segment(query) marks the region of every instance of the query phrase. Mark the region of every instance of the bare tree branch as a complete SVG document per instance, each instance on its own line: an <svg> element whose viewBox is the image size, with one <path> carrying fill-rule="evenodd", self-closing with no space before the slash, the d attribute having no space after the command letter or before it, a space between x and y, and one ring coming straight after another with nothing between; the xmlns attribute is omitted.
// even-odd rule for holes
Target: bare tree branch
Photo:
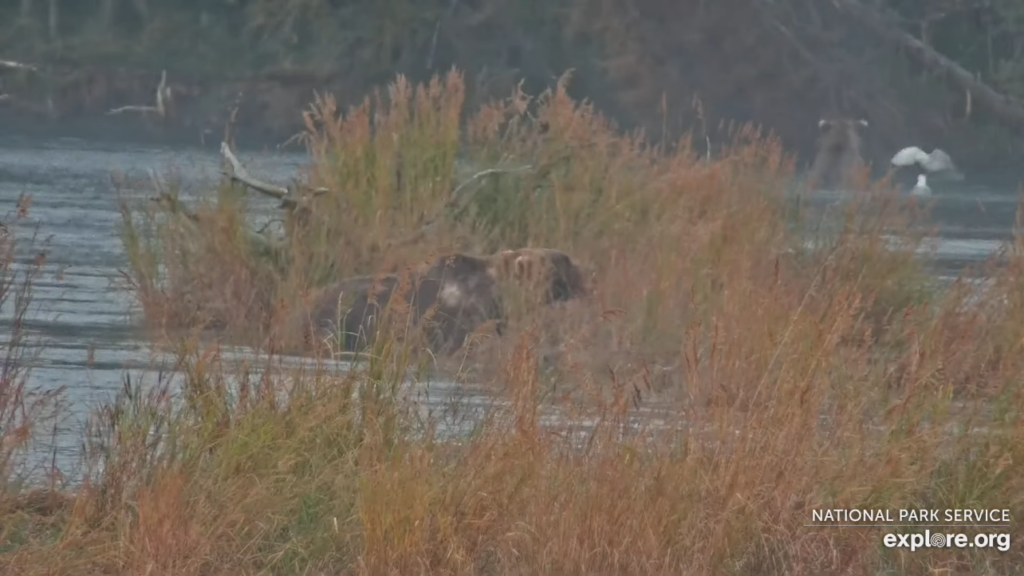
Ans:
<svg viewBox="0 0 1024 576"><path fill-rule="evenodd" d="M960 88L973 94L979 103L1003 120L1024 128L1024 106L1018 101L993 89L955 62L901 29L893 22L897 21L882 9L871 8L858 0L833 0L834 4L841 8L881 36L902 46L925 66L948 77Z"/></svg>
<svg viewBox="0 0 1024 576"><path fill-rule="evenodd" d="M290 196L290 192L286 187L274 185L252 177L242 164L232 152L229 146L226 142L222 142L221 147L221 154L228 163L230 167L230 171L226 171L226 175L233 180L241 183L257 191L275 198L279 200L283 200Z"/></svg>
<svg viewBox="0 0 1024 576"><path fill-rule="evenodd" d="M263 194L270 196L281 201L281 208L292 209L296 208L303 199L297 199L289 188L269 183L252 176L233 153L227 142L222 142L220 151L227 164L224 175L234 181ZM329 192L325 187L309 190L314 197Z"/></svg>
<svg viewBox="0 0 1024 576"><path fill-rule="evenodd" d="M255 191L279 200L281 208L292 210L302 207L304 211L309 209L305 205L307 197L299 197L291 188L267 182L251 175L242 163L233 152L228 142L222 141L220 151L224 160L223 173L225 177ZM446 213L464 204L465 190L471 185L490 175L520 173L534 170L533 166L525 165L513 168L491 168L477 172L456 186L438 214L426 222L414 233L404 238L387 242L384 248L389 249L411 245L434 233ZM182 215L192 222L199 225L200 217L180 203L174 195L164 192L165 188L155 173L151 173L154 187L162 192L153 201L173 214ZM324 187L308 191L314 197L329 192ZM265 227L255 234L262 237Z"/></svg>
<svg viewBox="0 0 1024 576"><path fill-rule="evenodd" d="M162 70L161 79L156 89L154 105L128 105L113 109L107 112L108 115L116 115L128 112L155 113L162 118L166 117L168 111L167 108L172 98L172 93L170 89L167 85L167 75L166 70Z"/></svg>

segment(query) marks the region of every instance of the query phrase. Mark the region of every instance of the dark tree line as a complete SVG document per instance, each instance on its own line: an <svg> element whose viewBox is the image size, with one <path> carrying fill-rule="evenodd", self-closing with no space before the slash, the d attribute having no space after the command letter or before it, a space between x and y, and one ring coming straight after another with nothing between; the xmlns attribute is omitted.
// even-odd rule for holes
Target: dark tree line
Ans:
<svg viewBox="0 0 1024 576"><path fill-rule="evenodd" d="M671 0L388 0L0 0L0 57L170 69L176 73L215 78L244 76L279 69L315 71L366 86L390 80L397 71L419 80L455 64L500 94L522 77L535 91L568 68L576 69L575 90L627 122L657 130L666 126L713 131L719 118L768 124L787 140L803 146L810 141L817 115L867 116L875 120L873 134L887 148L905 141L970 141L980 157L989 153L983 146L1015 151L1012 132L995 127L1016 125L1017 98L1024 98L1024 2L1013 0ZM965 73L978 85L970 88Z"/></svg>

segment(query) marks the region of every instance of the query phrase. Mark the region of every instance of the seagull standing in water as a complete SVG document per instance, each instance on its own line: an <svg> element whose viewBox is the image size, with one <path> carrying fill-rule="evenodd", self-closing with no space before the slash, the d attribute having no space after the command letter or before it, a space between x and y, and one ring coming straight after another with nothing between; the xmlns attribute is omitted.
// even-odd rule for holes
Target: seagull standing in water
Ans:
<svg viewBox="0 0 1024 576"><path fill-rule="evenodd" d="M953 180L961 180L965 177L956 167L947 153L939 149L935 149L929 155L917 147L911 146L901 150L891 159L891 164L899 167L918 166L928 173L941 173ZM919 184L922 182L919 176Z"/></svg>
<svg viewBox="0 0 1024 576"><path fill-rule="evenodd" d="M920 174L917 178L917 183L911 191L911 195L918 197L931 196L932 194L931 189L928 187L927 182L926 175Z"/></svg>

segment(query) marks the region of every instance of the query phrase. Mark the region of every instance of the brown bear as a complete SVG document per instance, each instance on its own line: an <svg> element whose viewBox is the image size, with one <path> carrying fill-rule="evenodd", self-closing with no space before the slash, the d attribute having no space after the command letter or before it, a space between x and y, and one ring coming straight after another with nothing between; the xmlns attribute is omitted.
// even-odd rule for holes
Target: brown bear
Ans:
<svg viewBox="0 0 1024 576"><path fill-rule="evenodd" d="M510 281L526 290L526 292L538 298L542 304L548 305L560 301L565 301L587 294L586 283L580 269L567 254L553 249L528 249L505 250L487 258L491 267L490 275L497 281Z"/></svg>
<svg viewBox="0 0 1024 576"><path fill-rule="evenodd" d="M580 269L564 252L547 249L504 250L492 256L479 257L458 253L441 256L429 266L399 274L357 277L340 281L322 290L310 306L302 309L288 321L288 334L301 335L303 349L356 351L371 345L385 313L391 322L422 328L428 347L435 353L450 354L462 347L470 334L486 321L495 320L499 336L505 323L501 284L507 281L518 285L545 305L585 296L588 292ZM406 295L400 300L391 301L395 292Z"/></svg>
<svg viewBox="0 0 1024 576"><path fill-rule="evenodd" d="M808 185L813 189L843 189L855 184L857 174L864 166L862 155L860 130L868 127L868 123L865 119L853 120L846 119L830 120L821 119L819 123L819 134L816 156L808 178Z"/></svg>

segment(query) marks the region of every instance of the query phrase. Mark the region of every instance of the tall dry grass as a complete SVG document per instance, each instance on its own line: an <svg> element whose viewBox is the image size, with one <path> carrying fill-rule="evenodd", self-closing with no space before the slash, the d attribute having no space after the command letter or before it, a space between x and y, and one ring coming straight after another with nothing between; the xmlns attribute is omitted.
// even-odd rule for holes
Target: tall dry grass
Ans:
<svg viewBox="0 0 1024 576"><path fill-rule="evenodd" d="M37 467L38 457L33 461L26 457L33 446L33 439L52 432L61 408L63 387L54 387L48 382L30 382L31 370L45 344L28 324L39 311L34 298L34 284L44 277L49 250L49 239L39 237L39 226L30 221L31 196L21 196L12 210L0 218L0 328L2 334L0 358L0 517L0 554L30 538L52 533L45 523L29 522L22 513L26 510L49 510L64 500L57 492L64 487L64 480L52 465L42 475Z"/></svg>
<svg viewBox="0 0 1024 576"><path fill-rule="evenodd" d="M340 374L323 365L304 371L285 370L272 355L238 368L222 360L218 345L187 339L179 354L183 384L127 382L120 400L95 416L87 445L94 471L75 495L73 506L45 519L60 532L12 546L0 560L6 571L70 573L602 573L743 574L1010 573L1022 564L1018 540L1006 552L972 549L910 551L882 547L883 528L806 528L814 508L1008 508L1016 518L1023 514L1021 395L1024 288L1024 238L1013 242L985 290L963 281L942 292L928 287L913 235L892 243L917 215L881 184L836 216L812 248L785 192L793 182L792 165L777 142L746 126L725 133L732 140L719 157L703 159L686 145L658 146L619 133L590 108L570 100L562 87L533 101L518 93L463 120L461 78L456 74L415 89L401 82L339 118L330 97L319 100L309 113L310 183L334 191L314 200L308 222L277 245L255 240L244 224L241 192L226 187L191 220L156 211L141 217L126 207L126 243L139 300L155 326L213 318L236 339L247 332L257 342L309 288L334 277L388 270L454 247L483 253L527 245L561 248L592 269L594 301L513 319L511 333L471 352L486 365L472 376L503 401L457 442L446 438L442 421L423 417L402 397L413 359L398 341L384 339L364 367ZM451 193L479 170L496 166L519 169L476 179L454 200ZM637 416L656 403L668 413L663 424ZM412 243L398 243L435 219L431 233ZM551 410L561 411L564 427L544 423ZM570 434L576 416L590 419L580 434Z"/></svg>

